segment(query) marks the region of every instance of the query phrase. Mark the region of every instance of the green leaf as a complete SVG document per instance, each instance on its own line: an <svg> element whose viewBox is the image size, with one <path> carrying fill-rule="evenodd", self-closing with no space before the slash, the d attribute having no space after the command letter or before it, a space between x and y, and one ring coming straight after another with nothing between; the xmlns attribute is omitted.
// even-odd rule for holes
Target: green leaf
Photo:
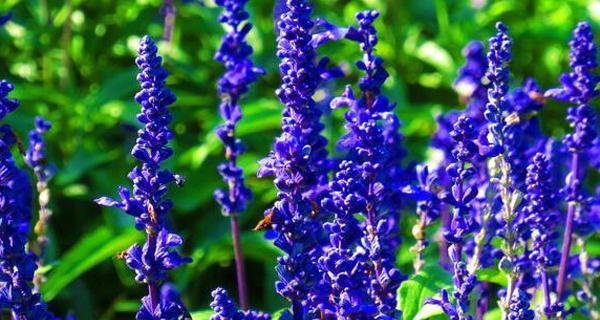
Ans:
<svg viewBox="0 0 600 320"><path fill-rule="evenodd" d="M192 319L195 320L209 320L214 311L211 310L199 310L201 311L196 311L191 313Z"/></svg>
<svg viewBox="0 0 600 320"><path fill-rule="evenodd" d="M275 320L289 320L293 319L292 315L288 309L286 308L287 309L282 309L272 314L272 319Z"/></svg>
<svg viewBox="0 0 600 320"><path fill-rule="evenodd" d="M408 280L403 282L399 290L399 304L402 311L404 320L413 320L423 307L423 302L428 298L432 297L437 294L440 289L450 287L451 285L451 276L442 268L436 265L430 265L432 266L427 266L419 273L415 275ZM424 313L430 312L429 307L428 308Z"/></svg>
<svg viewBox="0 0 600 320"><path fill-rule="evenodd" d="M424 305L415 316L413 320L422 320L431 319L435 317L438 317L444 314L443 310L440 306L436 305L428 304L430 305Z"/></svg>
<svg viewBox="0 0 600 320"><path fill-rule="evenodd" d="M496 308L492 310L487 312L484 317L484 320L500 320L502 316L502 311L498 308Z"/></svg>
<svg viewBox="0 0 600 320"><path fill-rule="evenodd" d="M113 256L117 253L125 249L135 242L143 239L143 234L134 229L128 230L121 234L116 234L106 227L102 227L87 235L76 244L65 254L60 262L48 275L48 280L42 287L42 293L46 301L49 301L56 297L62 290L81 275L90 269Z"/></svg>
<svg viewBox="0 0 600 320"><path fill-rule="evenodd" d="M488 282L500 285L501 286L506 287L507 283L507 279L505 275L499 271L497 267L490 267L492 268L487 268L478 270L477 273L478 280L482 282Z"/></svg>

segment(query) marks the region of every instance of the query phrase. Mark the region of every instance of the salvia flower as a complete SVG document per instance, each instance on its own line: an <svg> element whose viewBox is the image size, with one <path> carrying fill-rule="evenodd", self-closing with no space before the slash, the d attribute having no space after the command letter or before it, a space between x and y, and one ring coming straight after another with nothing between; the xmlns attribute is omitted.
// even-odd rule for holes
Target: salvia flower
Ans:
<svg viewBox="0 0 600 320"><path fill-rule="evenodd" d="M437 184L438 175L434 172L430 172L428 166L417 166L417 176L419 184L419 191L426 194L424 197L417 202L417 208L416 212L419 218L417 223L413 226L412 233L417 242L411 250L415 252L417 256L415 259L414 264L415 272L419 272L425 266L424 251L429 243L426 236L427 227L439 218L441 204L437 194L439 186Z"/></svg>
<svg viewBox="0 0 600 320"><path fill-rule="evenodd" d="M455 141L455 147L452 153L454 160L447 168L447 173L452 181L452 191L444 195L444 201L454 207L451 219L444 232L444 238L450 245L448 249L453 268L453 280L454 284L452 296L455 300L455 305L449 305L449 301L442 299L430 299L427 303L439 305L452 319L474 319L469 313L469 295L477 283L477 276L468 268L466 263L463 259L463 248L466 237L472 233L476 224L472 217L472 206L470 202L474 200L477 195L477 189L469 180L477 173L472 164L473 159L479 154L479 147L475 142L477 135L473 122L469 117L461 116L454 125L454 129L450 133ZM443 289L442 298L448 295Z"/></svg>
<svg viewBox="0 0 600 320"><path fill-rule="evenodd" d="M271 316L270 314L254 311L239 311L224 288L217 288L211 293L213 300L209 306L214 310L214 313L209 320L270 320Z"/></svg>
<svg viewBox="0 0 600 320"><path fill-rule="evenodd" d="M507 101L505 98L508 93L509 87L509 70L507 66L511 59L511 54L512 40L508 35L508 29L503 23L499 22L496 25L498 33L489 40L490 49L487 55L488 69L486 76L490 83L488 90L488 101L484 115L489 124L489 130L492 136L492 140L496 145L503 146L504 142L503 131L506 125L504 117L505 113L508 109Z"/></svg>
<svg viewBox="0 0 600 320"><path fill-rule="evenodd" d="M401 145L402 137L398 132L399 121L393 112L395 104L390 103L386 97L381 94L381 88L388 75L383 65L383 60L374 54L374 48L378 41L376 31L372 24L379 15L376 11L357 12L356 18L360 27L349 29L346 38L359 43L364 54L363 59L357 62L357 67L366 74L360 80L359 86L363 96L357 99L349 85L342 96L334 99L331 104L333 108L349 106L345 116L348 133L339 140L338 147L347 152L346 161L341 163L335 184L342 185L352 183L352 189L346 188L347 194L342 194L342 199L335 199L336 195L329 201L335 204L341 200L349 202L336 213L337 218L347 217L348 228L355 228L355 222L350 217L354 214L362 213L366 221L361 226L362 236L353 255L366 261L355 263L361 268L367 268L368 279L358 279L362 282L368 281L368 286L358 290L367 290L371 302L364 301L364 293L352 292L352 288L339 288L352 296L344 301L344 296L340 296L339 307L347 308L351 306L361 312L372 312L370 305L374 304L377 308L377 317L393 317L396 306L396 292L403 278L395 264L395 254L398 244L397 233L400 187L390 182L402 174L401 161L405 152ZM339 281L335 285L349 285ZM343 235L332 234L332 238ZM350 285L360 286L359 282Z"/></svg>
<svg viewBox="0 0 600 320"><path fill-rule="evenodd" d="M487 101L487 89L483 81L487 68L487 64L484 45L478 41L471 41L463 50L463 55L465 58L465 63L459 71L459 74L454 83L454 89L459 93L460 97L468 102L466 111L468 116L478 123L483 121L483 110Z"/></svg>
<svg viewBox="0 0 600 320"><path fill-rule="evenodd" d="M134 168L128 176L133 183L133 192L124 187L119 187L120 201L105 197L95 200L100 205L119 208L135 218L137 228L146 231L147 239L143 247L136 244L130 247L125 255L126 263L136 274L136 280L147 284L149 292L142 300L142 306L137 315L137 319L164 319L163 313L176 309L181 310L180 317L185 317L185 307L177 302L161 301L159 289L167 277L166 272L192 260L180 256L176 250L182 243L182 237L166 229L167 215L173 204L165 198L170 183L175 182L179 185L184 179L161 167L162 163L172 155L173 151L167 144L174 137L168 126L173 119L167 107L175 101L175 97L169 89L164 86L168 74L162 67L162 58L157 55L157 48L150 36L145 36L141 41L136 62L140 70L138 77L142 90L136 94L135 99L141 106L141 111L136 117L144 126L138 132L138 137L132 151L132 155L143 164ZM173 303L180 306L174 308Z"/></svg>
<svg viewBox="0 0 600 320"><path fill-rule="evenodd" d="M557 204L557 199L552 179L553 179L550 162L544 154L537 153L530 164L527 169L527 194L525 195L526 205L523 210L525 217L525 222L532 226L531 236L532 244L532 249L529 256L541 278L541 285L544 295L544 311L549 318L555 316L550 312L555 310L551 301L551 292L549 280L550 268L557 266L560 256L556 241L559 235L557 230L557 226L560 215L556 208Z"/></svg>
<svg viewBox="0 0 600 320"><path fill-rule="evenodd" d="M243 170L237 164L237 159L243 151L243 146L241 142L235 135L236 124L241 120L242 114L240 103L241 95L247 92L249 85L256 81L259 75L264 74L264 70L253 65L249 57L252 53L252 49L245 39L252 26L245 21L248 17L248 13L244 9L245 0L218 0L217 4L221 6L226 10L220 15L220 21L228 26L229 30L223 38L220 48L215 55L215 60L223 63L227 70L218 83L218 90L221 97L220 111L225 123L217 128L216 133L225 146L228 161L219 166L219 171L230 188L227 192L221 189L215 192L215 197L222 207L224 215L239 214L245 210L246 204L251 196L251 191L244 185Z"/></svg>
<svg viewBox="0 0 600 320"><path fill-rule="evenodd" d="M228 29L222 40L221 45L214 58L225 66L226 72L218 81L218 91L221 98L220 113L225 122L217 128L216 133L225 146L225 155L227 162L222 163L218 169L228 186L228 190L218 189L214 195L217 202L221 205L223 214L231 217L231 222L240 304L246 310L248 306L244 264L241 244L239 240L239 231L237 215L244 211L247 203L252 195L251 191L244 185L243 170L237 163L237 159L242 153L244 148L240 139L236 138L235 132L237 123L241 120L242 114L240 102L241 95L248 91L249 85L257 80L259 75L264 74L264 70L255 66L249 58L253 50L245 39L252 26L247 20L249 16L243 7L248 0L219 0L215 3L225 9L219 17L220 22L226 25Z"/></svg>
<svg viewBox="0 0 600 320"><path fill-rule="evenodd" d="M32 191L27 174L16 166L10 148L17 141L8 125L0 125L0 132L0 310L9 310L15 319L54 319L38 293L34 293L32 289L32 283L36 269L36 258L34 254L27 251L26 248L32 215L31 210ZM13 85L3 79L0 83L0 122L9 113L15 110L20 105L17 100L8 98L8 94L14 89Z"/></svg>
<svg viewBox="0 0 600 320"><path fill-rule="evenodd" d="M530 308L530 302L531 297L525 292L517 289L513 295L510 301L509 312L506 319L509 320L535 320L535 314Z"/></svg>
<svg viewBox="0 0 600 320"><path fill-rule="evenodd" d="M324 127L320 120L322 111L316 107L313 96L322 80L329 78L324 76L328 59L324 58L319 62L315 48L311 42L314 24L311 18L312 8L307 0L287 0L283 13L277 22L278 34L277 56L282 60L279 66L282 77L282 83L276 94L285 106L282 121L282 135L276 139L270 156L260 161L260 167L257 173L259 177L275 175L275 185L279 189L278 198L274 206L265 212L266 220L270 221L276 234L275 245L282 249L285 255L279 258L277 269L279 279L276 283L276 289L278 293L292 302L292 310L295 318L300 319L308 312L315 312L321 292L316 289L321 279L317 265L318 258L321 254L321 245L327 241L322 227L320 209L320 201L328 182L329 162L326 149L327 140L320 134Z"/></svg>
<svg viewBox="0 0 600 320"><path fill-rule="evenodd" d="M52 212L49 207L50 193L48 186L48 182L53 174L53 170L46 164L46 143L43 136L51 127L51 123L38 116L35 120L35 129L29 132L29 148L26 152L25 161L33 170L37 180L37 186L39 209L39 217L34 229L37 236L36 242L38 257L38 267L43 266L44 262L45 249L48 241L46 233ZM34 281L36 290L39 291L40 286L43 281L43 275L36 273Z"/></svg>
<svg viewBox="0 0 600 320"><path fill-rule="evenodd" d="M546 96L577 105L569 108L567 118L574 131L564 136L563 141L572 155L570 171L566 180L566 189L568 204L568 208L563 241L557 286L557 296L561 300L567 278L567 271L572 241L575 216L578 204L584 200L583 189L583 184L585 172L584 163L584 157L597 143L597 127L596 112L588 103L594 98L598 96L599 92L596 88L600 78L591 72L598 66L597 57L597 50L591 27L588 22L580 22L573 33L573 38L570 42L571 51L569 55L571 69L570 73L561 75L560 80L562 87L546 91Z"/></svg>

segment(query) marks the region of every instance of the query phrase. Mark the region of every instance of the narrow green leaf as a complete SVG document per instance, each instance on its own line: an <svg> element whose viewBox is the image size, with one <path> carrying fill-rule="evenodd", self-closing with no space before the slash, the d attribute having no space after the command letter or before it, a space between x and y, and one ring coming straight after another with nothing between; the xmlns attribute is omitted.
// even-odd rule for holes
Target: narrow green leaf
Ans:
<svg viewBox="0 0 600 320"><path fill-rule="evenodd" d="M211 310L199 310L201 311L196 311L191 313L192 319L195 320L209 320L213 313L213 311Z"/></svg>
<svg viewBox="0 0 600 320"><path fill-rule="evenodd" d="M505 275L499 271L496 267L490 267L492 268L487 268L478 270L477 273L478 280L482 282L488 282L498 284L504 287L507 285L507 280L506 275Z"/></svg>
<svg viewBox="0 0 600 320"><path fill-rule="evenodd" d="M123 233L118 235L106 227L101 227L83 238L76 244L65 254L60 262L48 275L48 280L42 287L42 293L45 299L49 301L53 299L67 286L85 272L119 252L130 246L133 243L143 238L143 234L134 229L128 230Z"/></svg>
<svg viewBox="0 0 600 320"><path fill-rule="evenodd" d="M425 267L423 271L415 275L408 280L403 282L399 290L399 304L402 311L404 320L414 320L417 315L423 307L423 304L426 299L436 295L440 289L450 287L451 285L451 277L444 269L436 265L435 265ZM427 307L427 310L423 311L425 313L430 312L429 307Z"/></svg>

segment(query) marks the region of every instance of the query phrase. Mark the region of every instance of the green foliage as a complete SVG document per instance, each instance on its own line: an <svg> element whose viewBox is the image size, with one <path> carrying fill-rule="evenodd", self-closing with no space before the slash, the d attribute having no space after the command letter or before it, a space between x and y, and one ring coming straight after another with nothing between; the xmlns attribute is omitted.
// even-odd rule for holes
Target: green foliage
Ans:
<svg viewBox="0 0 600 320"><path fill-rule="evenodd" d="M427 298L431 298L438 294L440 289L451 287L452 283L451 277L447 271L437 265L428 265L421 272L414 275L408 280L404 281L401 286L398 293L399 306L403 312L402 319L406 320L419 319L430 319L434 316L441 314L441 309L431 306L424 306L423 303Z"/></svg>

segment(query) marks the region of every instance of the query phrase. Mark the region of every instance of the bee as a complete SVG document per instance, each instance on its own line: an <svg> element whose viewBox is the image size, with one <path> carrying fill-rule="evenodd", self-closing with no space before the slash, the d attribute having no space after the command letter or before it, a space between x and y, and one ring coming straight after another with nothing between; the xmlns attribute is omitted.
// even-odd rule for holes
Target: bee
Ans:
<svg viewBox="0 0 600 320"><path fill-rule="evenodd" d="M311 218L315 218L319 213L320 211L320 207L318 203L314 201L310 200L310 201L312 208L310 215Z"/></svg>
<svg viewBox="0 0 600 320"><path fill-rule="evenodd" d="M545 98L542 93L535 91L533 91L529 93L529 95L531 99L536 101L540 103L545 103Z"/></svg>
<svg viewBox="0 0 600 320"><path fill-rule="evenodd" d="M272 224L272 219L274 212L274 210L272 210L261 220L260 220L253 230L256 231L262 231L266 230L270 228Z"/></svg>
<svg viewBox="0 0 600 320"><path fill-rule="evenodd" d="M126 259L128 255L127 251L121 251L123 252L119 252L116 256L116 258L120 260L124 260Z"/></svg>

